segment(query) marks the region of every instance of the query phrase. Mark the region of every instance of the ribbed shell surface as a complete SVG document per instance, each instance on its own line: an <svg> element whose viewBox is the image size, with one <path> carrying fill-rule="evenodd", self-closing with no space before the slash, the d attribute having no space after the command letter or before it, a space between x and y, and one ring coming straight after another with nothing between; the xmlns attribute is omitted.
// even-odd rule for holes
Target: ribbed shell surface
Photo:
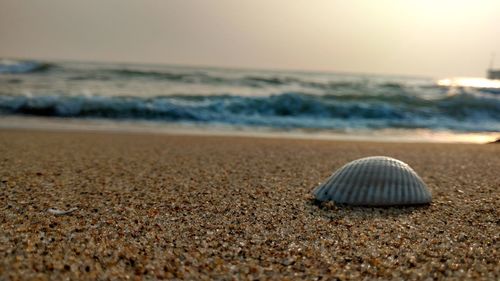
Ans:
<svg viewBox="0 0 500 281"><path fill-rule="evenodd" d="M332 201L339 203L353 205L378 206L405 205L426 204L432 202L431 194L422 180L413 170L410 166L403 162L393 158L381 156L375 156L360 159L350 162L338 170L323 183L316 188L313 192L317 200L324 201Z"/></svg>

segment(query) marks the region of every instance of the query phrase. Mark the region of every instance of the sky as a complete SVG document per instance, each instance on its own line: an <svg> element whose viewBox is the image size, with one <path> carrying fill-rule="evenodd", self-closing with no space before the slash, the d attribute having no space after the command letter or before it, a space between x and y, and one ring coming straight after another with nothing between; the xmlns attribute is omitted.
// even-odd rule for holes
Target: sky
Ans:
<svg viewBox="0 0 500 281"><path fill-rule="evenodd" d="M496 53L495 65L500 69L500 0L270 0L40 0L0 0L0 57L38 59L171 64L266 69L276 69L430 76L435 77L484 76L492 54Z"/></svg>

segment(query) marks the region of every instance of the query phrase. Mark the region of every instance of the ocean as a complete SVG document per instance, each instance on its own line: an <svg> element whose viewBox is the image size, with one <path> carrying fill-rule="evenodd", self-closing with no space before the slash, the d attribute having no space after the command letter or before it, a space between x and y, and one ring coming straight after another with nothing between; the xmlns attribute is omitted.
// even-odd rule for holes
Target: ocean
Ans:
<svg viewBox="0 0 500 281"><path fill-rule="evenodd" d="M66 62L48 62L1 60L0 65L0 116L37 116L87 120L101 120L117 122L149 122L159 125L174 124L184 126L243 128L247 130L267 129L281 131L297 130L305 132L345 132L391 130L424 130L432 132L472 133L500 133L500 87L461 86L439 83L433 78L333 73L321 73L290 71L251 70L176 66Z"/></svg>

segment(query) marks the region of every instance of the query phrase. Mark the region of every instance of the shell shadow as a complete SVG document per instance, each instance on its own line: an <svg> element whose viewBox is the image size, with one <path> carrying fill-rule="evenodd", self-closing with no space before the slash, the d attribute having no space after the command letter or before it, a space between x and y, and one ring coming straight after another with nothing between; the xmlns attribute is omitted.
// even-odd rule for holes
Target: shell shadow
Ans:
<svg viewBox="0 0 500 281"><path fill-rule="evenodd" d="M419 205L393 206L355 206L343 204L338 204L328 201L320 201L310 197L305 203L305 207L309 210L311 215L317 216L321 216L325 218L331 219L354 218L364 220L392 218L409 215L416 212L428 212L432 204Z"/></svg>

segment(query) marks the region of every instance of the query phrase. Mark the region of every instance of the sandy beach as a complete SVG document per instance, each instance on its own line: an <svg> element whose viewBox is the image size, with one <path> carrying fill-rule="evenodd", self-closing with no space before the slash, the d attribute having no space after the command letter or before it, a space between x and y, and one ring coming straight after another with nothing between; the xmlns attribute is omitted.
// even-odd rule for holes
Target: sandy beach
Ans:
<svg viewBox="0 0 500 281"><path fill-rule="evenodd" d="M231 280L235 279L356 280L461 279L500 280L500 145L383 143L202 136L178 136L162 134L75 132L56 132L29 130L0 130L0 280L34 279L43 280L80 279L92 280L115 279L150 279ZM354 159L374 155L385 155L405 161L423 178L433 194L433 203L427 207L385 208L342 207L331 204L314 204L311 190L342 165ZM68 214L58 215L48 212L49 207L60 210L78 209Z"/></svg>

